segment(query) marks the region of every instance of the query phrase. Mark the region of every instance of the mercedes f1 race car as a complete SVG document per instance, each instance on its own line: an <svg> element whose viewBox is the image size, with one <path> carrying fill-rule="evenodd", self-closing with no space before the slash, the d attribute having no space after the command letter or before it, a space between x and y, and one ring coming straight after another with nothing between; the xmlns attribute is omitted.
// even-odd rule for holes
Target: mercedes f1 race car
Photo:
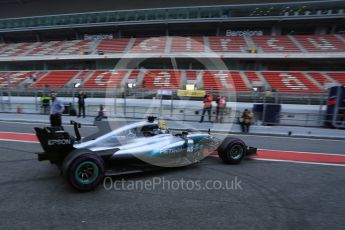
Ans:
<svg viewBox="0 0 345 230"><path fill-rule="evenodd" d="M36 127L35 131L44 152L38 153L38 160L41 161L47 160L58 166L63 174L67 179L70 185L78 190L87 191L94 189L102 182L105 176L111 176L148 171L156 168L171 167L180 167L196 163L200 161L212 153L217 152L219 156L225 163L234 164L240 163L246 155L252 154L256 154L256 148L251 147L247 147L245 143L239 139L231 137L226 137L223 141L210 134L210 131L206 133L190 130L183 131L179 133L173 133L167 129L161 127L154 117L149 117L147 121L136 122L129 124L123 126L91 140L83 141L79 132L80 124L76 122L70 121L74 125L75 137L71 135L62 128L54 128L50 127L40 128Z"/></svg>

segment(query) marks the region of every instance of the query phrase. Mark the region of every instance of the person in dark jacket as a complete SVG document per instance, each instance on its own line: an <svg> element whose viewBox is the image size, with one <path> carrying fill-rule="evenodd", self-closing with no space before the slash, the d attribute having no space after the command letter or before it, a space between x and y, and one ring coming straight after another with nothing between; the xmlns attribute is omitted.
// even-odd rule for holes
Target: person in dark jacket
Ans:
<svg viewBox="0 0 345 230"><path fill-rule="evenodd" d="M85 92L81 91L78 94L78 111L79 109L78 117L81 117L81 113L83 114L83 118L85 118L85 99L88 97L83 93Z"/></svg>
<svg viewBox="0 0 345 230"><path fill-rule="evenodd" d="M242 132L244 132L248 133L250 128L250 124L251 126L253 116L251 112L247 109L246 108L242 114L241 118L242 120L241 124Z"/></svg>

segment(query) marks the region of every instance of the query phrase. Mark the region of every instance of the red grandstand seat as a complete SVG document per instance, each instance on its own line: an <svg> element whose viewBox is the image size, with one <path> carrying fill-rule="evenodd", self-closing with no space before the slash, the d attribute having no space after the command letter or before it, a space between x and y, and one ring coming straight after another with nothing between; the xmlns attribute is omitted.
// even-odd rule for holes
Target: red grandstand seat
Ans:
<svg viewBox="0 0 345 230"><path fill-rule="evenodd" d="M244 74L247 78L252 86L254 85L252 84L256 84L255 87L260 86L264 86L264 83L258 75L258 73L253 71L246 71L242 73L244 73Z"/></svg>
<svg viewBox="0 0 345 230"><path fill-rule="evenodd" d="M148 70L145 74L143 80L143 88L150 89L172 89L170 90L176 89L174 90L180 89L181 73L180 71L170 70Z"/></svg>
<svg viewBox="0 0 345 230"><path fill-rule="evenodd" d="M194 70L186 70L185 72L186 76L186 80L189 81L196 81L197 79L197 72Z"/></svg>
<svg viewBox="0 0 345 230"><path fill-rule="evenodd" d="M323 90L311 81L301 72L287 72L267 71L263 71L262 74L271 86L273 90L276 90L280 92L289 93L321 93Z"/></svg>
<svg viewBox="0 0 345 230"><path fill-rule="evenodd" d="M205 52L204 37L199 37L196 36L192 37L172 37L171 52Z"/></svg>
<svg viewBox="0 0 345 230"><path fill-rule="evenodd" d="M203 82L204 90L211 91L230 91L247 92L248 88L245 84L241 76L239 71L213 71L205 70L207 71L203 71Z"/></svg>
<svg viewBox="0 0 345 230"><path fill-rule="evenodd" d="M251 37L256 46L262 49L263 52L301 52L301 50L292 42L288 36L283 35L281 36L255 36Z"/></svg>
<svg viewBox="0 0 345 230"><path fill-rule="evenodd" d="M128 38L122 38L120 39L102 40L100 42L96 48L96 51L101 51L105 54L110 53L120 53L124 52L128 45L130 39Z"/></svg>
<svg viewBox="0 0 345 230"><path fill-rule="evenodd" d="M35 43L23 42L25 43L20 43L6 44L0 51L0 57L15 56L19 56L26 55L35 45Z"/></svg>
<svg viewBox="0 0 345 230"><path fill-rule="evenodd" d="M31 76L35 75L34 74L34 72L30 71L10 71L12 72L7 71L4 72L0 72L0 88L15 87L21 83L23 81Z"/></svg>
<svg viewBox="0 0 345 230"><path fill-rule="evenodd" d="M335 35L296 35L295 38L308 52L344 52L345 50L345 43L337 38Z"/></svg>
<svg viewBox="0 0 345 230"><path fill-rule="evenodd" d="M60 46L65 42L63 41L49 41L45 42L37 42L35 47L29 52L26 54L29 56L36 56L51 55L55 54L58 50L59 52Z"/></svg>
<svg viewBox="0 0 345 230"><path fill-rule="evenodd" d="M81 82L89 75L91 71L89 70L83 70L79 72L75 79L75 81L77 81Z"/></svg>
<svg viewBox="0 0 345 230"><path fill-rule="evenodd" d="M31 85L32 88L42 88L46 85L49 85L51 88L56 89L60 88L62 87L72 79L79 71L75 70L65 70L61 71L51 71Z"/></svg>
<svg viewBox="0 0 345 230"><path fill-rule="evenodd" d="M242 36L232 37L223 37L220 36L216 37L208 37L209 48L212 50L210 51L222 53L225 52L241 52L247 48L247 45L245 40Z"/></svg>
<svg viewBox="0 0 345 230"><path fill-rule="evenodd" d="M138 70L132 70L129 75L128 78L130 80L137 81L140 73L142 71Z"/></svg>
<svg viewBox="0 0 345 230"><path fill-rule="evenodd" d="M257 82L261 82L261 80L257 74L257 72L251 71L245 71L244 73L248 79L251 83L256 81Z"/></svg>
<svg viewBox="0 0 345 230"><path fill-rule="evenodd" d="M79 55L91 52L91 48L94 43L93 41L87 40L76 40L72 41L66 41L62 43L58 49L56 53L58 55Z"/></svg>
<svg viewBox="0 0 345 230"><path fill-rule="evenodd" d="M327 83L331 83L332 81L323 74L325 73L317 72L308 72L309 77L310 76L321 84L323 85Z"/></svg>
<svg viewBox="0 0 345 230"><path fill-rule="evenodd" d="M327 73L327 75L331 77L335 80L339 82L340 84L345 85L345 72L330 72L332 73Z"/></svg>
<svg viewBox="0 0 345 230"><path fill-rule="evenodd" d="M124 78L128 72L127 70L113 70L115 71L109 70L96 70L92 75L87 81L83 83L83 87L89 89L99 89L114 88L120 86Z"/></svg>
<svg viewBox="0 0 345 230"><path fill-rule="evenodd" d="M165 49L166 43L166 37L152 37L150 38L136 38L134 43L131 49L130 48L130 52L156 52L163 53Z"/></svg>

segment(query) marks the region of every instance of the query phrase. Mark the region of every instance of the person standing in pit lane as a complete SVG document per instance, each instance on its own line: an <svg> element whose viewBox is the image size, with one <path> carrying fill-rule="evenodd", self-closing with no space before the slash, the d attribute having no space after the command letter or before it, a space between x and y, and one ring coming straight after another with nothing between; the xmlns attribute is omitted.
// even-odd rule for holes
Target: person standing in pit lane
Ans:
<svg viewBox="0 0 345 230"><path fill-rule="evenodd" d="M78 94L77 99L78 97L78 117L81 117L81 114L83 114L83 118L85 118L85 99L88 97L83 93L85 92L81 91Z"/></svg>
<svg viewBox="0 0 345 230"><path fill-rule="evenodd" d="M203 103L204 103L203 108L202 114L200 122L201 123L203 122L206 111L208 113L209 121L210 122L212 122L211 119L212 106L213 96L209 94L207 94L204 96Z"/></svg>
<svg viewBox="0 0 345 230"><path fill-rule="evenodd" d="M52 91L54 92L51 92L50 109L50 123L52 127L62 127L62 124L61 117L64 110L64 104L57 96L56 92Z"/></svg>
<svg viewBox="0 0 345 230"><path fill-rule="evenodd" d="M217 100L216 101L217 105L216 112L216 122L221 123L223 123L223 118L226 106L226 98L223 96L218 96Z"/></svg>

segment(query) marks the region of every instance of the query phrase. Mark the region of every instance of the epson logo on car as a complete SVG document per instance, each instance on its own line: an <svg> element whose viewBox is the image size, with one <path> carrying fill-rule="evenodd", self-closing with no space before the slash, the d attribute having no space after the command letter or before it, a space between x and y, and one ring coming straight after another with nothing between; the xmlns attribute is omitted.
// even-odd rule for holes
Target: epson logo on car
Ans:
<svg viewBox="0 0 345 230"><path fill-rule="evenodd" d="M48 145L64 145L71 144L71 140L69 139L57 139L55 140L48 140Z"/></svg>

